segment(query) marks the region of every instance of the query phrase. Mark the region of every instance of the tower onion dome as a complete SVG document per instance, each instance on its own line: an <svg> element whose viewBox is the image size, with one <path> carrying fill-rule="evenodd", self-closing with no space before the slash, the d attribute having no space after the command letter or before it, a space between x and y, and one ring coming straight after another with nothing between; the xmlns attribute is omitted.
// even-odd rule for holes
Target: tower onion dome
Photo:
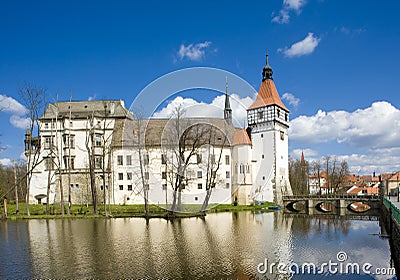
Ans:
<svg viewBox="0 0 400 280"><path fill-rule="evenodd" d="M266 53L266 64L263 69L262 74L262 81L266 80L267 79L273 79L272 77L273 71L268 62L268 53Z"/></svg>

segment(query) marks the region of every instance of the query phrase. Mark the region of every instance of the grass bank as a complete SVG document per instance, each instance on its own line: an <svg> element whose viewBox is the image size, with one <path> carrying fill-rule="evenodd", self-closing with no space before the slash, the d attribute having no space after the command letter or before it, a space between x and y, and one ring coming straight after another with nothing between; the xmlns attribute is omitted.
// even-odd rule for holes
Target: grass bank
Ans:
<svg viewBox="0 0 400 280"><path fill-rule="evenodd" d="M16 214L16 204L11 202L7 204L7 218L12 220L17 219L33 219L76 218L106 218L129 217L145 217L145 210L143 205L107 205L107 217L105 214L104 207L100 206L97 215L93 214L93 209L91 205L72 205L70 211L70 215L67 214L67 206L65 206L65 215L61 214L61 205L51 205L49 208L49 213L46 213L46 205L29 205L30 216L27 215L25 203L19 203L19 212ZM236 205L228 204L210 205L206 212L201 214L200 209L201 205L194 205L190 204L182 205L182 211L172 215L170 211L166 210L165 205L157 205L153 204L149 205L150 218L181 218L205 216L206 213L245 211L251 211L266 210L268 206L274 206L275 204L271 203L267 203L262 205ZM0 206L0 217L4 218L4 207ZM169 209L172 205L167 205Z"/></svg>

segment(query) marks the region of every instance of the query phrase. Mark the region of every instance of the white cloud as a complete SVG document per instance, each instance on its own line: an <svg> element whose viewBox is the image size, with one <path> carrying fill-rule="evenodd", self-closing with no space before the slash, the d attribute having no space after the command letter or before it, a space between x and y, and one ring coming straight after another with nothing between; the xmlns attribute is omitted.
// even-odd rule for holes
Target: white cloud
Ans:
<svg viewBox="0 0 400 280"><path fill-rule="evenodd" d="M314 116L300 116L294 119L290 123L290 135L293 140L308 143L320 143L334 141L338 143L347 144L354 147L373 149L398 147L398 143L400 143L400 110L387 102L382 101L373 103L371 106L365 109L359 109L353 112L339 111L324 112L320 109Z"/></svg>
<svg viewBox="0 0 400 280"><path fill-rule="evenodd" d="M304 39L291 45L291 47L290 48L278 49L279 52L283 52L287 57L293 57L307 55L312 53L318 45L321 39L317 37L315 37L313 33L310 32Z"/></svg>
<svg viewBox="0 0 400 280"><path fill-rule="evenodd" d="M278 15L272 18L272 22L275 22L280 24L289 23L290 19L290 14L289 16L290 11L294 11L298 14L302 13L301 12L301 8L305 5L306 1L304 0L284 0L283 2L282 9L280 10Z"/></svg>
<svg viewBox="0 0 400 280"><path fill-rule="evenodd" d="M170 102L169 102L167 106L163 108L159 111L153 114L153 118L169 118L172 114L177 106L181 105L185 110L185 117L208 117L223 118L223 112L225 101L225 95L221 95L214 98L210 104L202 102L199 102L191 98L184 98L180 96L177 97ZM233 116L233 121L236 126L243 127L247 121L247 113L246 109L253 103L253 99L249 97L242 98L236 94L231 94L230 98L230 102Z"/></svg>
<svg viewBox="0 0 400 280"><path fill-rule="evenodd" d="M5 95L0 95L0 111L11 114L10 121L10 123L14 126L18 128L25 129L29 126L30 122L30 120L29 119L24 117L28 112L28 110L23 105L13 98Z"/></svg>
<svg viewBox="0 0 400 280"><path fill-rule="evenodd" d="M295 108L297 108L300 102L300 99L294 96L293 94L289 93L285 93L282 95L282 99L288 101L290 105L294 107Z"/></svg>
<svg viewBox="0 0 400 280"><path fill-rule="evenodd" d="M4 166L11 166L12 164L12 163L11 159L7 158L3 158L1 159L0 160L0 164Z"/></svg>
<svg viewBox="0 0 400 280"><path fill-rule="evenodd" d="M0 111L6 112L8 113L15 114L20 116L25 114L27 113L27 109L20 103L13 98L5 95L0 94Z"/></svg>
<svg viewBox="0 0 400 280"><path fill-rule="evenodd" d="M192 61L200 61L205 55L205 50L210 46L212 42L208 41L204 41L206 42L194 44L190 44L186 46L183 44L181 44L178 54L179 58L182 60L186 58Z"/></svg>
<svg viewBox="0 0 400 280"><path fill-rule="evenodd" d="M21 129L25 129L29 128L30 124L30 120L29 118L21 117L16 115L12 115L10 118L10 123L14 126Z"/></svg>
<svg viewBox="0 0 400 280"><path fill-rule="evenodd" d="M306 149L295 149L291 151L290 156L294 159L301 159L301 154L303 153L306 160L311 161L309 160L317 156L318 156L318 151L308 148L304 148Z"/></svg>

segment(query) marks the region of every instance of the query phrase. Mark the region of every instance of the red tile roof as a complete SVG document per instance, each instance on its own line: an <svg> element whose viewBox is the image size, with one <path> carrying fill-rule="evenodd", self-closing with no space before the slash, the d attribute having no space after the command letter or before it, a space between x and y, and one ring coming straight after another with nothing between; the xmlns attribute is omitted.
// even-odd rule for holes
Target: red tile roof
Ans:
<svg viewBox="0 0 400 280"><path fill-rule="evenodd" d="M234 133L233 140L233 145L250 145L252 144L250 139L248 135L246 130L244 129L236 129Z"/></svg>
<svg viewBox="0 0 400 280"><path fill-rule="evenodd" d="M263 107L270 105L276 105L288 112L290 112L282 102L280 98L276 88L273 80L271 79L266 79L262 82L258 92L257 97L253 104L248 108L248 110Z"/></svg>

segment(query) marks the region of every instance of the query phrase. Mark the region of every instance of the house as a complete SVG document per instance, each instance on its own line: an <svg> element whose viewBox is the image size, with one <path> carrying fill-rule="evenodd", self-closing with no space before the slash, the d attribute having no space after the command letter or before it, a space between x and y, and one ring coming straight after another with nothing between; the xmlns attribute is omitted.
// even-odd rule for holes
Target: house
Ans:
<svg viewBox="0 0 400 280"><path fill-rule="evenodd" d="M267 55L266 64L262 72L262 81L255 101L247 110L248 128L237 128L233 126L228 90L226 86L225 105L221 118L184 118L156 119L138 120L124 105L123 100L77 101L50 103L39 121L38 136L26 135L26 156L31 158L35 163L30 184L30 195L29 199L31 203L57 203L62 201L66 203L83 204L92 203L91 185L95 186L97 200L115 204L142 204L146 193L151 203L160 204L171 204L175 189L179 188L179 200L186 204L202 204L207 195L210 203L231 203L248 204L260 201L273 201L280 203L284 194L292 194L289 180L288 167L288 143L289 111L282 102L275 86Z"/></svg>

